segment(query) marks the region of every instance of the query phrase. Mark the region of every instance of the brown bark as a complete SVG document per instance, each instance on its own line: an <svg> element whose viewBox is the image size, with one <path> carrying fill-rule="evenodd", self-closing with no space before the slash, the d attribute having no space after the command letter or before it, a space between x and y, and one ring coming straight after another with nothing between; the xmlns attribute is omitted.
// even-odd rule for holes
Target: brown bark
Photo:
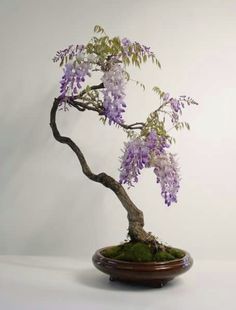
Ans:
<svg viewBox="0 0 236 310"><path fill-rule="evenodd" d="M139 209L136 206L131 200L128 195L123 186L112 177L103 172L98 174L94 174L91 170L83 154L78 146L68 137L62 136L58 130L56 123L56 113L61 99L55 98L51 111L50 116L50 124L54 137L57 141L61 143L66 144L71 148L76 155L80 163L83 173L91 180L100 183L114 192L127 212L128 216L129 225L128 232L129 230L129 235L132 241L136 241L149 242L157 245L157 241L155 237L148 233L143 229L144 225L144 221L143 212Z"/></svg>

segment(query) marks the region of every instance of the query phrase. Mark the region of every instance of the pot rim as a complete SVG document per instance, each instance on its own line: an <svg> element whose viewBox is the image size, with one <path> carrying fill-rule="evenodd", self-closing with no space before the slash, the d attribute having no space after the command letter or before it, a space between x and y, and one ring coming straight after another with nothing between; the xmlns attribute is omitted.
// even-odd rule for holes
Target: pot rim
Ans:
<svg viewBox="0 0 236 310"><path fill-rule="evenodd" d="M185 253L185 256L181 258L177 258L173 260L157 262L158 261L146 262L136 262L130 261L118 260L113 258L109 258L103 255L101 252L108 248L114 247L112 246L107 246L97 250L94 255L95 258L95 256L105 262L112 264L113 263L125 266L139 266L143 265L148 266L156 266L158 267L163 266L163 267L167 265L170 266L176 265L178 266L187 265L191 265L193 264L193 260L188 252L182 249L177 248Z"/></svg>

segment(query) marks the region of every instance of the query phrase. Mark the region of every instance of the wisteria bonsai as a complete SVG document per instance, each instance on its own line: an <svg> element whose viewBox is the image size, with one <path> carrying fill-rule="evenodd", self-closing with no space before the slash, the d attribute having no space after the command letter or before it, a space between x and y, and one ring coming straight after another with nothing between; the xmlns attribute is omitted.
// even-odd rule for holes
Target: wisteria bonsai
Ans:
<svg viewBox="0 0 236 310"><path fill-rule="evenodd" d="M179 170L175 155L168 150L175 139L170 135L170 129L174 128L178 130L185 127L189 130L189 124L180 120L183 109L187 106L197 103L188 96L173 97L167 92L162 91L159 87L153 86L154 93L157 98L157 108L151 112L146 120L140 120L132 124L126 124L125 119L126 102L126 84L132 81L128 70L131 65L139 68L146 62L150 60L154 65L160 68L160 64L156 56L150 48L135 41L133 42L126 38L114 37L110 38L101 26L95 26L94 30L95 34L86 45L71 45L63 50L58 51L53 59L54 63L58 61L63 68L63 73L60 83L60 95L55 99L51 110L50 123L55 139L61 143L67 144L77 156L83 172L90 180L100 183L114 192L127 212L128 216L128 233L129 239L126 244L145 244L153 254L166 251L166 246L152 233L145 231L143 213L131 200L124 186L131 187L137 183L141 172L144 168L151 168L156 176L156 181L159 185L164 202L168 206L177 202L177 195L180 185ZM92 172L79 146L70 138L61 135L56 124L56 114L58 110L68 111L71 107L81 112L90 111L95 112L103 123L123 129L127 134L128 141L124 144L123 154L121 155L120 176L118 181L104 172L96 174ZM96 72L99 80L96 85L89 85L89 79ZM112 252L107 254L117 258L121 254ZM171 259L175 253L170 251L167 259ZM142 261L149 261L150 257L145 257ZM135 81L140 86L145 88L142 83Z"/></svg>

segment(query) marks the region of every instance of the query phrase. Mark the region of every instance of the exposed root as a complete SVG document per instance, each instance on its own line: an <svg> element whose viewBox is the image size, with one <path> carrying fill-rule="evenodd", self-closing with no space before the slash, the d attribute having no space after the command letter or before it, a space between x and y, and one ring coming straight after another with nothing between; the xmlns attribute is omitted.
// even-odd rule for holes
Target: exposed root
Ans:
<svg viewBox="0 0 236 310"><path fill-rule="evenodd" d="M160 250L161 251L165 251L165 246L161 243L159 242L157 237L154 236L151 232L147 232L143 229L143 225L140 225L140 222L135 222L129 221L129 232L128 234L131 240L132 241L137 242L141 242L146 243L151 245L154 254Z"/></svg>

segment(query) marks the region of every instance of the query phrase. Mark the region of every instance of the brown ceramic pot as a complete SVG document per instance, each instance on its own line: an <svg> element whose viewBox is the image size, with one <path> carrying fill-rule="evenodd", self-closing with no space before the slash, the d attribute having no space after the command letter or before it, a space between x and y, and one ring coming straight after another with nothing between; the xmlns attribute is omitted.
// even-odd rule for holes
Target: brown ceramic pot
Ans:
<svg viewBox="0 0 236 310"><path fill-rule="evenodd" d="M161 262L149 262L145 263L124 261L108 258L101 254L103 250L108 248L103 248L96 251L92 259L94 264L96 268L105 273L110 275L110 280L113 281L118 280L116 281L128 282L132 284L138 284L150 286L155 287L161 287L171 280L173 280L177 276L189 270L193 264L193 260L189 254L185 251L185 256L182 258L169 261Z"/></svg>

